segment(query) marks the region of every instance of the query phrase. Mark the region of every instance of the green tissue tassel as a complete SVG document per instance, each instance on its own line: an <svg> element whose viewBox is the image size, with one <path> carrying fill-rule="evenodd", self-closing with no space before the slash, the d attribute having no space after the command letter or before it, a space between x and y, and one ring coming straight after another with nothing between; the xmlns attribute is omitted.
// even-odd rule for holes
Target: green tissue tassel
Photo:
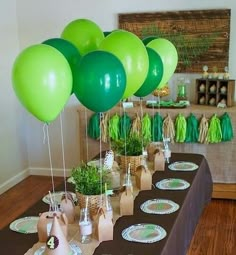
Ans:
<svg viewBox="0 0 236 255"><path fill-rule="evenodd" d="M222 133L221 129L220 120L215 113L210 120L209 127L207 135L207 139L209 143L216 143L221 142L222 138Z"/></svg>
<svg viewBox="0 0 236 255"><path fill-rule="evenodd" d="M199 132L198 128L198 124L199 124L197 119L196 116L191 113L186 119L187 125L186 135L185 142L198 142Z"/></svg>
<svg viewBox="0 0 236 255"><path fill-rule="evenodd" d="M163 137L162 139L162 132L163 120L162 116L158 113L156 113L151 120L151 125L152 137L152 141L162 141Z"/></svg>
<svg viewBox="0 0 236 255"><path fill-rule="evenodd" d="M142 119L142 137L145 142L147 142L151 141L151 120L150 116L146 113Z"/></svg>
<svg viewBox="0 0 236 255"><path fill-rule="evenodd" d="M122 117L120 119L119 129L120 131L120 138L122 139L126 139L128 137L131 127L131 118L126 114L128 113L124 113Z"/></svg>
<svg viewBox="0 0 236 255"><path fill-rule="evenodd" d="M186 127L187 125L185 117L181 114L177 114L179 115L177 116L175 122L176 138L175 137L176 141L176 142L183 143L185 141L186 135Z"/></svg>
<svg viewBox="0 0 236 255"><path fill-rule="evenodd" d="M114 115L113 115L110 119L108 123L108 134L111 139L112 140L116 141L119 140L119 127L120 117L116 114Z"/></svg>
<svg viewBox="0 0 236 255"><path fill-rule="evenodd" d="M91 138L95 139L99 139L100 137L100 118L99 113L94 113L90 118L88 126L88 134Z"/></svg>
<svg viewBox="0 0 236 255"><path fill-rule="evenodd" d="M234 136L233 131L233 129L230 117L228 114L229 113L224 113L220 118L220 122L222 134L222 141L228 141L232 140Z"/></svg>

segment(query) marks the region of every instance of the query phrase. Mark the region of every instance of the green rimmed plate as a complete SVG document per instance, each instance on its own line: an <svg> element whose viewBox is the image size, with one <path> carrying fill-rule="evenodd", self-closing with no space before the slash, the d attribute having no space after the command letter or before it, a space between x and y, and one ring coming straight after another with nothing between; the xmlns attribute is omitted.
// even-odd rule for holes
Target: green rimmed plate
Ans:
<svg viewBox="0 0 236 255"><path fill-rule="evenodd" d="M171 200L163 199L152 199L144 202L140 207L143 212L150 214L169 214L174 212L178 210L179 209L179 205Z"/></svg>
<svg viewBox="0 0 236 255"><path fill-rule="evenodd" d="M9 227L10 227L11 230L19 233L28 234L37 233L37 226L39 218L38 216L30 216L26 217L17 219L11 223Z"/></svg>
<svg viewBox="0 0 236 255"><path fill-rule="evenodd" d="M153 243L161 240L166 237L167 233L166 233L165 229L158 225L154 224L145 223L141 223L139 224L131 225L131 226L127 228L122 231L122 236L125 240L133 242L146 243Z"/></svg>
<svg viewBox="0 0 236 255"><path fill-rule="evenodd" d="M70 255L82 255L82 252L79 246L75 242L71 242L70 244L69 242L69 245L71 249L71 254L67 254ZM43 255L45 250L45 246L41 246L39 249L34 252L34 255Z"/></svg>
<svg viewBox="0 0 236 255"><path fill-rule="evenodd" d="M169 169L175 171L193 171L197 169L198 169L198 165L194 163L185 161L178 161L173 163L168 166Z"/></svg>
<svg viewBox="0 0 236 255"><path fill-rule="evenodd" d="M51 195L52 197L58 205L61 203L62 196L66 193L63 191L57 191L53 193L52 191ZM42 198L42 201L47 204L50 204L50 195L48 194L46 195ZM74 202L78 201L77 200L76 194L72 192L68 192L70 193L72 197Z"/></svg>
<svg viewBox="0 0 236 255"><path fill-rule="evenodd" d="M169 179L164 179L160 181L155 184L156 187L162 190L183 190L187 189L190 185L191 184L182 179L174 178L167 178Z"/></svg>

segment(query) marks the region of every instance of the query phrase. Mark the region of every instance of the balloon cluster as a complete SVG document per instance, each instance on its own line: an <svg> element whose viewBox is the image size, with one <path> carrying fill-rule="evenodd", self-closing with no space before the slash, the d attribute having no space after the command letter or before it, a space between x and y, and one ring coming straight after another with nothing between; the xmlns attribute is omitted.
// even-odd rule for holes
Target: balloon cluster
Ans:
<svg viewBox="0 0 236 255"><path fill-rule="evenodd" d="M133 95L140 97L146 96L152 92L156 88L164 86L173 74L176 68L178 60L178 55L175 46L168 40L161 38L145 38L142 40L133 33L123 30L116 30L109 32L103 32L99 26L91 20L85 19L78 19L69 23L62 32L60 38L53 38L46 40L42 43L33 45L23 50L17 57L14 63L12 73L13 88L18 98L25 108L39 120L49 123L55 119L64 107L73 92L78 100L86 107L95 112L104 112L110 109L117 104L120 100L125 99Z"/></svg>

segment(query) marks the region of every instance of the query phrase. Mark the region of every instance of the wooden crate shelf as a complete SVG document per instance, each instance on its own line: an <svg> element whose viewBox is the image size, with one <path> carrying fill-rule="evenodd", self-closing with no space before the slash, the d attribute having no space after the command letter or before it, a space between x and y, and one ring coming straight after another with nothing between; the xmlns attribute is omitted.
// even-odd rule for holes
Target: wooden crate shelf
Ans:
<svg viewBox="0 0 236 255"><path fill-rule="evenodd" d="M235 80L230 80L208 79L196 79L196 92L195 103L198 104L202 105L217 106L219 102L220 103L225 103L227 107L230 107L234 105Z"/></svg>

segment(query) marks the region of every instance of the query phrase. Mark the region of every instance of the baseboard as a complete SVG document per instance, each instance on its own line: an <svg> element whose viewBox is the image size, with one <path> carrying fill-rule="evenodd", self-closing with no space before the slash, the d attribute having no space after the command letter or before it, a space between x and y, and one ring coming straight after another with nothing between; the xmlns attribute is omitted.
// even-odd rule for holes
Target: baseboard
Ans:
<svg viewBox="0 0 236 255"><path fill-rule="evenodd" d="M51 176L51 169L47 168L29 168L29 175L36 175L47 176ZM64 175L64 169L56 168L55 170L53 167L53 176L59 176L63 177ZM65 172L67 177L70 176L71 172L71 169L66 169Z"/></svg>
<svg viewBox="0 0 236 255"><path fill-rule="evenodd" d="M236 200L236 184L230 184L214 183L213 185L213 189L212 198L225 199L232 199Z"/></svg>
<svg viewBox="0 0 236 255"><path fill-rule="evenodd" d="M15 176L9 179L5 182L0 185L0 194L2 194L20 182L26 178L30 175L29 170L30 169L26 169L24 170Z"/></svg>

